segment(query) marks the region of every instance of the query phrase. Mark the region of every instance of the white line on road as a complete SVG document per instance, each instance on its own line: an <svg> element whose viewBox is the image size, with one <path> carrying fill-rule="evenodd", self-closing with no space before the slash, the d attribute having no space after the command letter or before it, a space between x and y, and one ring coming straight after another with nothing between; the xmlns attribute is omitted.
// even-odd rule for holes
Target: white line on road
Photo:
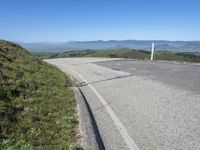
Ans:
<svg viewBox="0 0 200 150"><path fill-rule="evenodd" d="M89 86L87 87L91 87L90 88L96 95L107 111L113 121L113 122L122 136L125 142L128 146L130 150L139 150L139 149L134 141L128 133L126 129L117 116L112 109L104 99L101 95L92 85L87 82L87 81L81 74L70 68L66 68L70 71L78 75L79 78Z"/></svg>

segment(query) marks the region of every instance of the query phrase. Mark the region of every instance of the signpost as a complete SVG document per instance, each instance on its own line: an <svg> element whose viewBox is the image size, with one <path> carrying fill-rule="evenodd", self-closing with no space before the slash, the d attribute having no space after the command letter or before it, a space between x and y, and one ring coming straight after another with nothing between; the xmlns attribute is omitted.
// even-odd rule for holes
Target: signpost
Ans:
<svg viewBox="0 0 200 150"><path fill-rule="evenodd" d="M151 61L153 61L154 57L154 43L152 43L152 44L151 57Z"/></svg>

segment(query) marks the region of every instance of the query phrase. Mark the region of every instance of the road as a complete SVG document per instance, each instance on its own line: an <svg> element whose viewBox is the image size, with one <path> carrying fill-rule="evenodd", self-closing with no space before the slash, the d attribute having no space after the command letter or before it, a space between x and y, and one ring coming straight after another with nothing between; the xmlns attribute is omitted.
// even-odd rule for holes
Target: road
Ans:
<svg viewBox="0 0 200 150"><path fill-rule="evenodd" d="M200 149L200 65L191 65L160 62L138 61L122 59L94 58L62 58L60 59L51 59L46 61L57 66L59 68L64 72L76 78L79 83L81 89L87 99L92 111L105 147L105 149L112 150L140 150L196 150Z"/></svg>

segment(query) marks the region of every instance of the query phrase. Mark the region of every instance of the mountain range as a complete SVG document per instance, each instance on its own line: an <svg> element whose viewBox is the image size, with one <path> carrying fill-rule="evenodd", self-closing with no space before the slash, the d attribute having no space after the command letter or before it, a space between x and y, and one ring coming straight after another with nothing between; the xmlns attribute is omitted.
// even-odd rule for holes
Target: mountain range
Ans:
<svg viewBox="0 0 200 150"><path fill-rule="evenodd" d="M151 45L154 41L156 50L165 50L183 52L200 52L200 41L174 41L154 40L124 40L118 41L120 40L115 40L105 41L100 40L96 41L80 41L60 42L44 42L32 43L28 43L16 42L19 44L30 51L41 52L59 52L77 50L92 49L96 50L107 49L114 49L127 48L136 49L149 50L151 49Z"/></svg>

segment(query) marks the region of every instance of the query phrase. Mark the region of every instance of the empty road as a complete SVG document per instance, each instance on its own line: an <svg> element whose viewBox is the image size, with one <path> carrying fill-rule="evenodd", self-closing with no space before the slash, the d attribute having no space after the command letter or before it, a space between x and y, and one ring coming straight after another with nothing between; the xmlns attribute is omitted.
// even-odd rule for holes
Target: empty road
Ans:
<svg viewBox="0 0 200 150"><path fill-rule="evenodd" d="M56 66L69 75L74 77L77 81L90 106L94 116L101 136L106 150L193 150L200 150L200 65L191 65L160 62L138 61L122 59L94 58L62 58L60 59L50 59L46 61Z"/></svg>

